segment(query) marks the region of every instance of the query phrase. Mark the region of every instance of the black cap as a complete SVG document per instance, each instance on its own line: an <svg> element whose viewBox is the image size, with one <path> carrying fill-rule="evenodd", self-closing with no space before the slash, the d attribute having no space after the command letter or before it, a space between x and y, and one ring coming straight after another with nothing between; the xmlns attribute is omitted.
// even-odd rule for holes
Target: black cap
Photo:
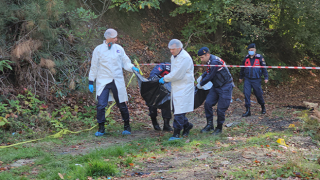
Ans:
<svg viewBox="0 0 320 180"><path fill-rule="evenodd" d="M257 48L256 47L255 43L251 43L251 45L250 43L247 49L253 48Z"/></svg>
<svg viewBox="0 0 320 180"><path fill-rule="evenodd" d="M209 49L206 47L202 47L198 52L198 56L201 56L209 52Z"/></svg>

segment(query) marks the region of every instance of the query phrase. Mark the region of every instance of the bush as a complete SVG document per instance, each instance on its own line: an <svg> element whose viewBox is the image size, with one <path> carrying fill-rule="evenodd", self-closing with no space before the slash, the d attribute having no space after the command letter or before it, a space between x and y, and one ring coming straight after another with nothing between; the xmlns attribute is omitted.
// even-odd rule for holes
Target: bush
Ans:
<svg viewBox="0 0 320 180"><path fill-rule="evenodd" d="M37 92L42 97L48 98L51 92L59 92L58 95L63 96L76 88L76 85L82 82L82 77L87 74L88 63L86 63L88 54L92 51L88 46L92 36L96 31L93 20L99 17L90 10L67 4L78 3L74 0L69 1L55 0L25 0L23 1L2 1L0 8L0 54L4 57L6 57L16 64L11 72L13 80L11 84L17 84L24 87L33 88L33 93ZM5 60L0 66L0 72L4 68L11 69L10 62Z"/></svg>
<svg viewBox="0 0 320 180"><path fill-rule="evenodd" d="M43 137L49 135L47 134L55 133L63 129L68 129L72 131L78 131L84 129L90 128L96 124L95 117L96 112L95 110L95 106L91 106L84 108L80 113L77 104L73 108L66 105L62 105L61 107L54 110L50 111L48 107L44 101L40 101L37 96L32 93L28 90L26 88L23 94L19 94L16 98L11 100L7 99L2 100L0 104L0 135L3 144L12 141L12 135L14 135L14 139L25 138L31 139Z"/></svg>
<svg viewBox="0 0 320 180"><path fill-rule="evenodd" d="M303 121L303 129L308 135L317 140L320 140L320 124L318 120L318 119L309 116L309 111L304 111L301 113L301 117Z"/></svg>

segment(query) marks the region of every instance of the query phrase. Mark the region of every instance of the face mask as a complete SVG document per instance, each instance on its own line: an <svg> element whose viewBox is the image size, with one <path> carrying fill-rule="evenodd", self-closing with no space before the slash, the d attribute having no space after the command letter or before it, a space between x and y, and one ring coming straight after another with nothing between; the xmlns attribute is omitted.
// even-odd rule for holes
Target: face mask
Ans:
<svg viewBox="0 0 320 180"><path fill-rule="evenodd" d="M252 56L256 53L253 51L248 51L248 54Z"/></svg>
<svg viewBox="0 0 320 180"><path fill-rule="evenodd" d="M110 42L108 44L108 49L110 50L113 44L114 43Z"/></svg>

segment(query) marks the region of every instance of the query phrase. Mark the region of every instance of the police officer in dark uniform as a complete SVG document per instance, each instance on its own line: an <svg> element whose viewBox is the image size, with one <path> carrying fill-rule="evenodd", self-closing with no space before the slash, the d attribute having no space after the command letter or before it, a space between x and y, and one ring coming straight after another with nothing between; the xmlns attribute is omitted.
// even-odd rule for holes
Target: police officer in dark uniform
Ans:
<svg viewBox="0 0 320 180"><path fill-rule="evenodd" d="M152 71L151 71L148 79L151 80L154 78L161 78L170 73L171 66L170 63L166 62L167 63L161 63L161 64L154 67ZM166 107L161 109L162 117L164 121L163 131L173 131L173 130L170 125L171 113L170 106ZM149 106L149 115L151 118L154 129L160 131L161 129L157 121L157 107L151 106Z"/></svg>
<svg viewBox="0 0 320 180"><path fill-rule="evenodd" d="M264 68L243 67L242 69L241 67L239 82L241 83L244 77L244 88L245 102L246 112L241 116L244 117L251 116L250 107L250 102L251 90L253 87L253 91L256 97L258 102L261 106L262 110L261 113L264 114L266 113L265 103L262 95L263 93L261 86L261 77L263 73L265 83L269 82L268 81L268 73L266 68L265 68ZM264 59L262 55L258 54L256 54L256 45L253 43L248 46L248 54L244 59L242 63L242 65L249 66L266 66L265 60Z"/></svg>
<svg viewBox="0 0 320 180"><path fill-rule="evenodd" d="M201 89L203 85L207 84L210 80L214 86L210 89L206 98L205 105L205 112L207 120L207 124L201 131L201 133L205 132L209 132L212 130L214 130L213 134L213 135L217 135L222 133L222 129L225 118L225 112L228 108L230 104L232 96L233 87L234 87L233 79L227 67L223 67L207 66L207 71L202 74L200 80L197 85L198 88ZM212 55L207 47L203 47L198 51L198 55L202 62L206 62L208 66L209 65L226 65L224 61L220 58L214 55ZM213 106L217 104L218 102L217 111L217 127L214 129L213 123Z"/></svg>

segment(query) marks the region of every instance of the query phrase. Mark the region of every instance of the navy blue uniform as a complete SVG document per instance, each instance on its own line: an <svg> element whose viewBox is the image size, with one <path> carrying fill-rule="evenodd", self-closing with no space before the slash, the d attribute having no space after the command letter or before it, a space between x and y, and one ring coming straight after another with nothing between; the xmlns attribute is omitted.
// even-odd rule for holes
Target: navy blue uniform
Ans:
<svg viewBox="0 0 320 180"><path fill-rule="evenodd" d="M150 80L155 77L157 77L161 78L165 76L165 75L170 73L171 67L171 65L165 65L171 63L161 63L161 64L154 67L150 73L149 77L148 79ZM162 115L163 119L171 119L171 112L170 105L169 107L163 108L161 110ZM152 118L156 118L157 116L157 108L152 106L149 106L149 116Z"/></svg>
<svg viewBox="0 0 320 180"><path fill-rule="evenodd" d="M105 118L105 109L108 104L109 92L112 91L114 99L115 99L117 105L120 110L123 120L123 121L128 122L129 120L129 114L127 106L125 102L119 103L119 101L118 92L114 81L110 82L112 83L107 84L101 94L97 97L98 101L97 110L97 119L98 123L105 123L106 119Z"/></svg>
<svg viewBox="0 0 320 180"><path fill-rule="evenodd" d="M251 93L251 89L253 89L253 91L256 97L259 104L263 106L265 103L263 97L263 92L261 86L261 76L263 75L265 80L268 80L268 73L266 68L258 68L248 67L250 68L244 67L246 68L241 68L240 75L240 79L244 79L244 89L245 101L245 105L248 109L251 105L250 100ZM264 59L262 55L258 54L256 54L252 59L248 54L244 59L242 63L242 65L249 66L266 66L265 60Z"/></svg>
<svg viewBox="0 0 320 180"><path fill-rule="evenodd" d="M159 78L163 77L168 74L169 74L171 70L171 66L170 63L161 63L161 64L154 67L150 73L149 78L147 79L152 79L153 77L158 76Z"/></svg>
<svg viewBox="0 0 320 180"><path fill-rule="evenodd" d="M206 98L205 105L205 111L206 117L208 121L213 121L213 111L212 107L218 103L217 112L217 117L218 115L217 121L218 125L217 128L221 130L223 124L225 120L225 112L228 108L232 97L232 93L234 85L232 77L227 67L213 67L215 66L209 67L208 65L207 71L202 74L202 81L200 82L200 86L204 85L210 81L213 83L213 87L210 90ZM209 65L225 65L225 62L220 58L214 55L210 55L210 60L206 63Z"/></svg>

